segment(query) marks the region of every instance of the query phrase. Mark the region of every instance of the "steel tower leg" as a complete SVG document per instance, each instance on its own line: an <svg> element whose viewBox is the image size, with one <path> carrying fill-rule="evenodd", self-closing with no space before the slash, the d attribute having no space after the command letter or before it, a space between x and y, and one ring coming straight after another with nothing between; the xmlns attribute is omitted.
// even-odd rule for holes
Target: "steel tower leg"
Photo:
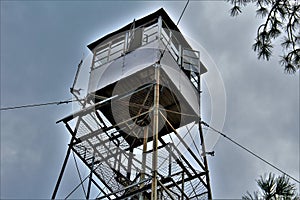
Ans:
<svg viewBox="0 0 300 200"><path fill-rule="evenodd" d="M145 179L146 163L146 158L147 154L146 153L147 149L148 135L148 127L147 125L144 129L143 147L142 160L142 164L141 177L141 181ZM144 200L144 196L142 192L139 196L139 200ZM144 183L142 183L140 187L140 188L144 187Z"/></svg>
<svg viewBox="0 0 300 200"><path fill-rule="evenodd" d="M206 179L208 194L208 199L212 199L212 194L210 184L209 172L208 168L208 164L206 154L206 150L204 142L203 132L201 124L201 84L200 73L198 76L198 83L199 101L199 115L200 117L198 127L199 128L200 140L202 148L203 156L204 166L206 170ZM200 71L200 66L199 68L199 73Z"/></svg>
<svg viewBox="0 0 300 200"><path fill-rule="evenodd" d="M69 158L71 151L72 146L74 138L75 137L72 137L67 151L62 167L58 178L57 183L56 182L55 188L52 195L51 199L55 199L56 197L57 192L61 182L66 166L69 159Z"/></svg>
<svg viewBox="0 0 300 200"><path fill-rule="evenodd" d="M90 195L91 186L92 180L92 178L94 167L95 156L93 156L92 159L92 164L90 173L89 178L88 187L86 199L89 199Z"/></svg>
<svg viewBox="0 0 300 200"><path fill-rule="evenodd" d="M203 133L201 125L201 119L199 122L199 129L201 144L202 145L203 157L204 164L206 171L206 179L208 194L208 199L212 199L212 195L210 185L209 172L208 168L208 164L206 155L206 151L204 142Z"/></svg>
<svg viewBox="0 0 300 200"><path fill-rule="evenodd" d="M155 67L155 78L156 82L154 90L154 106L153 110L154 114L153 119L153 147L152 166L152 187L151 200L157 200L157 171L158 145L158 123L159 117L158 119L159 105L159 86L160 66L158 63Z"/></svg>

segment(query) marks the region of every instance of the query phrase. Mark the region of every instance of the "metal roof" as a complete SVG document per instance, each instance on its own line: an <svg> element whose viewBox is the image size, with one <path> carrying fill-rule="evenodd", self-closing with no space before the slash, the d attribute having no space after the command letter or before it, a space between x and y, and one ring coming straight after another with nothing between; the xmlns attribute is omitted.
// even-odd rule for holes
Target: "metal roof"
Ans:
<svg viewBox="0 0 300 200"><path fill-rule="evenodd" d="M93 42L87 46L91 51L99 44L100 44L106 40L113 36L129 30L133 27L133 22L134 24L134 26L137 27L141 26L152 20L157 19L160 15L164 21L170 29L176 32L180 32L178 28L174 22L171 19L163 8L161 8L155 12L148 15L144 17L134 21L119 29L113 32L108 34L101 38ZM176 36L179 41L183 47L186 47L191 48L191 47L182 35L183 34L176 34Z"/></svg>

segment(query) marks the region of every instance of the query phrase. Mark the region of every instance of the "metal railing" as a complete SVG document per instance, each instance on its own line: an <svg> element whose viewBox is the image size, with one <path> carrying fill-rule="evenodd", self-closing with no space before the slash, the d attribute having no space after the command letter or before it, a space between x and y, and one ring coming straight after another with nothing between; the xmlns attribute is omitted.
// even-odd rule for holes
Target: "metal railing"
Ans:
<svg viewBox="0 0 300 200"><path fill-rule="evenodd" d="M200 55L198 51L193 50L190 48L183 48L176 35L178 33L168 27L167 23L163 19L162 22L161 27L159 27L158 19L155 19L137 27L132 26L131 30L118 35L113 38L109 41L96 47L94 51L94 54L92 70L102 66L103 65L120 57L129 51L135 50L130 47L136 38L140 39L142 40L137 42L142 46L146 45L159 39L162 41L164 50L169 52L170 55L181 68L187 71L190 71L191 75L190 80L197 89L197 76L200 72L200 61L199 59ZM141 37L134 37L137 29L140 29Z"/></svg>
<svg viewBox="0 0 300 200"><path fill-rule="evenodd" d="M96 47L94 51L94 56L92 70L102 66L103 65L108 62L116 59L128 52L130 44L134 41L135 37L135 30L140 29L142 30L142 40L141 42L142 46L146 45L158 39L158 23L153 23L154 20L152 20L138 27L135 27L131 30L127 31L115 38L113 38L109 41Z"/></svg>

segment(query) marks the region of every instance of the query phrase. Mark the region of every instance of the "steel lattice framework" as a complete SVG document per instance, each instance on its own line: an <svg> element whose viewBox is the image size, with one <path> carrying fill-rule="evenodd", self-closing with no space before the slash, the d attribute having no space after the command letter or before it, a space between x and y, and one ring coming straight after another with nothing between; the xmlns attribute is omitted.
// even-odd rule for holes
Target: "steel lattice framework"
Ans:
<svg viewBox="0 0 300 200"><path fill-rule="evenodd" d="M100 199L211 199L211 195L207 162L200 117L200 75L207 70L199 60L199 52L193 50L163 9L160 10L134 22L96 41L88 46L94 54L89 84L88 93L82 104L81 110L58 121L65 124L72 137L64 164L52 197L54 199L69 155L72 150L85 164L91 171L89 178L89 187L93 184L99 189L100 195L95 198ZM90 198L89 189L85 198Z"/></svg>

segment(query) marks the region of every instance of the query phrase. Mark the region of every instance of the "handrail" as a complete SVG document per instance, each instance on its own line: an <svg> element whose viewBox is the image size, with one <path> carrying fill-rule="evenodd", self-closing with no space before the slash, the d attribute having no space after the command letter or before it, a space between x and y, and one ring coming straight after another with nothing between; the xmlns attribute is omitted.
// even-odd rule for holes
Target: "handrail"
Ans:
<svg viewBox="0 0 300 200"><path fill-rule="evenodd" d="M154 23L158 19L154 19L150 21L137 27L135 27L123 34L117 36L110 41L107 42L96 47L94 51L94 65L92 66L92 70L102 66L103 65L120 57L129 50L125 47L129 47L129 43L133 41L134 37L134 31L140 28L143 28L142 33L142 37L141 46L146 45L158 39L158 23ZM163 43L168 50L171 56L181 67L184 64L191 64L198 67L199 53L191 49L183 48L182 50L180 43L176 37L173 30L172 31L164 20L162 20L162 29L161 34L159 38Z"/></svg>

